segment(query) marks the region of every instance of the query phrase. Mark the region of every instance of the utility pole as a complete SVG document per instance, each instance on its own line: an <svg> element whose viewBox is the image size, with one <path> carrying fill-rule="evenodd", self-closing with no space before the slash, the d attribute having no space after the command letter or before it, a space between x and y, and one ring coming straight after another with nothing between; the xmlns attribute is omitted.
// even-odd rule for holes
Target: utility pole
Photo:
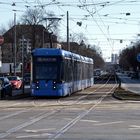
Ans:
<svg viewBox="0 0 140 140"><path fill-rule="evenodd" d="M68 51L70 51L70 47L69 36L69 14L67 10L67 47Z"/></svg>
<svg viewBox="0 0 140 140"><path fill-rule="evenodd" d="M42 40L43 44L42 42L43 46L44 49L44 28L43 31L43 33L42 37L43 35Z"/></svg>
<svg viewBox="0 0 140 140"><path fill-rule="evenodd" d="M14 76L16 76L16 13L14 13Z"/></svg>
<svg viewBox="0 0 140 140"><path fill-rule="evenodd" d="M25 38L24 40L24 34L22 37L22 46L21 44L22 50L22 77L23 81L22 88L22 92L24 95L24 54L25 56L24 52L25 54L24 50L25 50L24 42Z"/></svg>

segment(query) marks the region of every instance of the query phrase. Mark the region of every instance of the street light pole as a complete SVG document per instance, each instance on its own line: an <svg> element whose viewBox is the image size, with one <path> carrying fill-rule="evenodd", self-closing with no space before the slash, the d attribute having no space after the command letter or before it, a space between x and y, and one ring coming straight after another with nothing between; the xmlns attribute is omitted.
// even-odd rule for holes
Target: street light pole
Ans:
<svg viewBox="0 0 140 140"><path fill-rule="evenodd" d="M14 11L14 76L16 76L16 13Z"/></svg>
<svg viewBox="0 0 140 140"><path fill-rule="evenodd" d="M69 14L67 10L67 47L68 51L70 51L70 47L69 36Z"/></svg>
<svg viewBox="0 0 140 140"><path fill-rule="evenodd" d="M24 35L22 35L22 77L23 81L22 88L22 92L24 95L24 46L25 48L24 43L25 38L24 40Z"/></svg>
<svg viewBox="0 0 140 140"><path fill-rule="evenodd" d="M43 44L42 42L43 46L44 49L44 28L43 31L43 33L42 37L43 35L42 40Z"/></svg>

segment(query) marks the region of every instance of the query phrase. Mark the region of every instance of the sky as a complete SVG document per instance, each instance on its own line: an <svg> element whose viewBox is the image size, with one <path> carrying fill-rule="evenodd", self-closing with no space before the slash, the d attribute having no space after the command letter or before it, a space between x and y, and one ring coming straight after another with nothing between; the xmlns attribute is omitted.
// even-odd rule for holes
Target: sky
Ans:
<svg viewBox="0 0 140 140"><path fill-rule="evenodd" d="M66 28L67 26L66 21L67 10L69 13L69 32L71 35L76 34L83 34L87 38L86 43L90 44L91 46L95 45L100 47L103 57L106 61L110 61L111 53L115 53L119 54L123 49L130 46L131 42L135 42L139 38L138 34L140 34L140 0L66 0L11 0L0 0L0 16L1 18L0 23L0 27L4 26L4 27L8 28L8 22L14 20L14 12L16 12L16 19L19 20L22 14L29 8L34 8L35 6L39 6L43 8L47 11L53 11L55 15L59 18L61 18L59 30L60 30L60 35L64 38L66 38ZM78 22L82 23L80 27L77 23Z"/></svg>

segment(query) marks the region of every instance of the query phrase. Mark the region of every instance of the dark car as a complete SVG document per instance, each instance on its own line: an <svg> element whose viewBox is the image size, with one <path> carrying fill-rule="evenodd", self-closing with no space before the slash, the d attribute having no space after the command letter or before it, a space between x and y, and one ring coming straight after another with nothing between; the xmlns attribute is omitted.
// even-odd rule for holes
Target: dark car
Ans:
<svg viewBox="0 0 140 140"><path fill-rule="evenodd" d="M30 81L31 77L30 79L31 75L30 73L25 73L24 76L23 81L24 79L24 84L27 85L31 84L30 83Z"/></svg>
<svg viewBox="0 0 140 140"><path fill-rule="evenodd" d="M3 98L5 98L8 94L8 96L12 96L12 86L10 82L7 77L0 77L0 97Z"/></svg>
<svg viewBox="0 0 140 140"><path fill-rule="evenodd" d="M139 79L139 75L138 72L135 72L131 74L131 79Z"/></svg>

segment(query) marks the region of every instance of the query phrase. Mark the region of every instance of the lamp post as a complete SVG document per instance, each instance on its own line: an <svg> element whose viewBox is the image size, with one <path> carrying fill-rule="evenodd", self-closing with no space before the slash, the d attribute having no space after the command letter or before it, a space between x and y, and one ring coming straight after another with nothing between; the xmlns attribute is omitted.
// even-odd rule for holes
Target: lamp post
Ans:
<svg viewBox="0 0 140 140"><path fill-rule="evenodd" d="M70 47L69 36L69 12L67 10L67 47L68 51L70 51Z"/></svg>
<svg viewBox="0 0 140 140"><path fill-rule="evenodd" d="M14 12L14 76L16 76L16 13ZM13 11L17 11L15 10L14 10Z"/></svg>

